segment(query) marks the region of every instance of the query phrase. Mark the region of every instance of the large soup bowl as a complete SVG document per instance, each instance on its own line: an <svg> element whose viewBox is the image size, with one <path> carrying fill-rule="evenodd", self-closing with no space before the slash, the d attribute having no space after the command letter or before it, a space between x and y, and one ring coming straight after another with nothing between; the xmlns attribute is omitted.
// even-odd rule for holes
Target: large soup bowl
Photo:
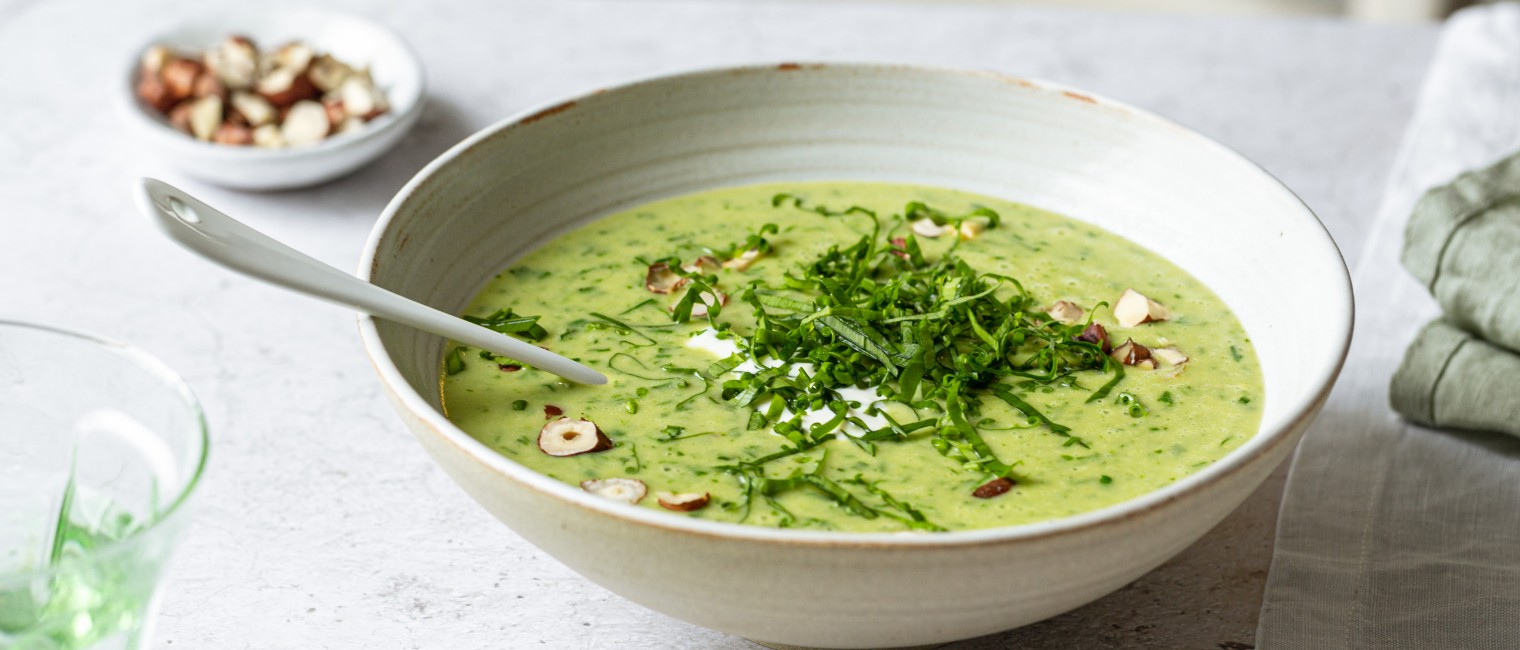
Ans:
<svg viewBox="0 0 1520 650"><path fill-rule="evenodd" d="M1332 388L1349 344L1353 302L1344 262L1321 223L1289 190L1243 157L1185 128L1129 106L1059 85L986 73L896 66L783 64L696 72L639 81L524 112L475 134L427 166L390 202L368 242L360 272L376 284L447 311L459 311L486 281L516 259L558 235L600 217L653 200L714 187L786 180L871 180L944 186L1028 203L1101 226L1164 255L1206 283L1234 310L1259 354L1265 380L1265 408L1257 435L1219 461L1150 494L1085 514L1025 525L937 534L867 534L775 529L711 522L616 504L533 472L471 438L440 414L439 376L444 340L381 320L361 318L362 339L386 389L421 445L467 493L513 530L583 576L634 602L688 622L767 643L834 648L878 648L933 644L1011 629L1078 607L1122 587L1184 549L1230 513L1286 458Z"/></svg>

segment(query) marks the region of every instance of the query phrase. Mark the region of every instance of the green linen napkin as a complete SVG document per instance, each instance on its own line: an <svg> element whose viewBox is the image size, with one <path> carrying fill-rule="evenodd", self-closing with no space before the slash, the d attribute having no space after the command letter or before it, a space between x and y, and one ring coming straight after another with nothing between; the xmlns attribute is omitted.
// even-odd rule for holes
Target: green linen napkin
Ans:
<svg viewBox="0 0 1520 650"><path fill-rule="evenodd" d="M1445 186L1430 190L1416 205L1406 228L1402 260L1407 269L1429 290L1444 311L1444 318L1428 324L1413 341L1391 383L1390 400L1394 409L1410 421L1429 426L1501 431L1520 436L1520 153L1485 168L1464 173Z"/></svg>
<svg viewBox="0 0 1520 650"><path fill-rule="evenodd" d="M1390 399L1395 410L1412 422L1432 427L1500 431L1520 436L1520 356L1506 351L1442 320L1437 320L1427 325L1414 340L1393 379L1390 389Z"/></svg>

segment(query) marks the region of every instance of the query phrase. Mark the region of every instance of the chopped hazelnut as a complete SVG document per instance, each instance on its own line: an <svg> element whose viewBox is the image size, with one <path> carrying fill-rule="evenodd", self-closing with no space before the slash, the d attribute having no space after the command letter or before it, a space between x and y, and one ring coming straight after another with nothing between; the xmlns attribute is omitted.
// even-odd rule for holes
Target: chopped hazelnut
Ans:
<svg viewBox="0 0 1520 650"><path fill-rule="evenodd" d="M142 101L158 111L167 111L175 105L175 98L171 97L166 86L156 74L150 73L145 69L141 74L136 89L137 95Z"/></svg>
<svg viewBox="0 0 1520 650"><path fill-rule="evenodd" d="M217 77L209 72L202 72L196 79L192 88L192 96L196 98L201 98L213 95L217 96L225 100L227 97L227 89L217 78Z"/></svg>
<svg viewBox="0 0 1520 650"><path fill-rule="evenodd" d="M346 114L356 116L368 120L384 112L387 108L384 98L366 75L352 75L345 79L336 91L340 97Z"/></svg>
<svg viewBox="0 0 1520 650"><path fill-rule="evenodd" d="M612 441L591 421L583 419L573 420L563 417L547 423L543 426L537 440L538 445L542 452L550 456L564 457L607 450L613 447Z"/></svg>
<svg viewBox="0 0 1520 650"><path fill-rule="evenodd" d="M632 505L638 503L647 493L647 487L641 480L625 478L608 478L582 481L580 485L584 490L602 497Z"/></svg>
<svg viewBox="0 0 1520 650"><path fill-rule="evenodd" d="M271 56L273 64L278 68L290 70L298 74L305 73L316 55L310 47L298 42L292 42L279 47Z"/></svg>
<svg viewBox="0 0 1520 650"><path fill-rule="evenodd" d="M172 107L167 114L167 119L172 127L187 134L191 132L190 123L190 114L194 101L183 101Z"/></svg>
<svg viewBox="0 0 1520 650"><path fill-rule="evenodd" d="M917 235L928 238L936 238L956 231L953 226L943 225L936 224L933 219L927 217L911 222L910 229Z"/></svg>
<svg viewBox="0 0 1520 650"><path fill-rule="evenodd" d="M203 71L203 67L200 63L185 59L173 59L165 63L160 73L160 77L166 88L168 95L176 101L191 97L194 90L195 82Z"/></svg>
<svg viewBox="0 0 1520 650"><path fill-rule="evenodd" d="M277 113L275 107L261 96L247 91L234 91L230 97L232 109L243 117L251 127L259 127L270 124L275 120Z"/></svg>
<svg viewBox="0 0 1520 650"><path fill-rule="evenodd" d="M1170 312L1166 307L1131 289L1126 289L1116 302L1113 308L1113 313L1121 327L1134 327L1144 323L1168 320L1171 316Z"/></svg>
<svg viewBox="0 0 1520 650"><path fill-rule="evenodd" d="M317 144L327 137L331 129L325 110L320 103L309 100L302 100L292 105L287 113L281 126L283 138L291 146L300 146Z"/></svg>
<svg viewBox="0 0 1520 650"><path fill-rule="evenodd" d="M686 281L670 269L669 265L663 262L649 265L646 274L646 289L654 293L666 294L671 292Z"/></svg>
<svg viewBox="0 0 1520 650"><path fill-rule="evenodd" d="M252 87L258 75L258 53L252 42L245 37L233 35L227 38L206 52L205 61L211 72L225 87L236 90L244 90Z"/></svg>
<svg viewBox="0 0 1520 650"><path fill-rule="evenodd" d="M1076 340L1092 343L1098 345L1105 354L1111 352L1112 348L1105 328L1099 323L1093 322L1088 325L1081 334L1076 337Z"/></svg>
<svg viewBox="0 0 1520 650"><path fill-rule="evenodd" d="M706 492L698 493L677 493L659 492L657 496L659 505L669 510L681 512L688 512L700 509L708 505L710 501L710 494Z"/></svg>
<svg viewBox="0 0 1520 650"><path fill-rule="evenodd" d="M283 67L276 69L259 79L254 89L274 106L284 108L301 101L309 100L317 96L317 91L303 72Z"/></svg>
<svg viewBox="0 0 1520 650"><path fill-rule="evenodd" d="M1146 369L1155 369L1155 363L1148 348L1128 338L1125 343L1115 348L1111 354L1112 358L1125 365Z"/></svg>
<svg viewBox="0 0 1520 650"><path fill-rule="evenodd" d="M170 49L162 45L153 45L144 52L140 60L140 67L146 76L157 76L168 62L176 58Z"/></svg>
<svg viewBox="0 0 1520 650"><path fill-rule="evenodd" d="M258 147L267 148L283 148L286 144L279 126L271 123L262 125L254 128L252 134L253 140L253 144Z"/></svg>
<svg viewBox="0 0 1520 650"><path fill-rule="evenodd" d="M711 274L717 272L722 266L716 258L709 256L701 256L691 262L682 265L681 269L689 273Z"/></svg>
<svg viewBox="0 0 1520 650"><path fill-rule="evenodd" d="M975 489L971 495L977 498L987 499L999 496L1008 492L1014 487L1015 483L1012 479L1005 477L999 477L989 481Z"/></svg>
<svg viewBox="0 0 1520 650"><path fill-rule="evenodd" d="M223 103L221 97L214 95L210 95L190 102L188 116L190 133L198 140L208 141L222 124L223 120Z"/></svg>
<svg viewBox="0 0 1520 650"><path fill-rule="evenodd" d="M1179 366L1188 362L1189 358L1175 347L1169 347L1150 348L1151 356L1171 366Z"/></svg>
<svg viewBox="0 0 1520 650"><path fill-rule="evenodd" d="M212 141L219 144L234 145L248 145L254 143L252 131L248 126L224 122L213 134Z"/></svg>
<svg viewBox="0 0 1520 650"><path fill-rule="evenodd" d="M972 240L986 230L986 225L979 221L968 220L961 223L959 229L959 236L961 240Z"/></svg>
<svg viewBox="0 0 1520 650"><path fill-rule="evenodd" d="M330 92L338 89L345 80L354 73L352 68L346 64L327 54L323 54L312 60L308 71L308 75L315 86L323 92Z"/></svg>
<svg viewBox="0 0 1520 650"><path fill-rule="evenodd" d="M747 270L762 254L759 249L748 249L738 256L723 262L722 267L727 269L731 269L741 271Z"/></svg>
<svg viewBox="0 0 1520 650"><path fill-rule="evenodd" d="M1045 310L1055 321L1067 324L1074 324L1082 321L1085 313L1083 309L1074 303L1064 300L1059 300Z"/></svg>

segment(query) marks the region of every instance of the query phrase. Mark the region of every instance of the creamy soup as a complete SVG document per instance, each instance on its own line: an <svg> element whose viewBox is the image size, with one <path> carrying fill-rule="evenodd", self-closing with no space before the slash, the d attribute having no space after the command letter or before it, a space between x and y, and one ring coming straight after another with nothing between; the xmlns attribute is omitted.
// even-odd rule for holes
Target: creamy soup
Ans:
<svg viewBox="0 0 1520 650"><path fill-rule="evenodd" d="M447 416L470 435L533 470L605 496L683 516L756 525L851 531L955 530L1029 523L1090 511L1158 489L1226 455L1257 432L1264 395L1258 362L1244 330L1223 302L1200 282L1152 252L1092 225L1009 201L933 187L831 181L724 188L660 201L606 217L568 233L518 260L480 291L465 316L593 366L610 378L605 386L580 386L476 349L451 345L441 367L441 390Z"/></svg>

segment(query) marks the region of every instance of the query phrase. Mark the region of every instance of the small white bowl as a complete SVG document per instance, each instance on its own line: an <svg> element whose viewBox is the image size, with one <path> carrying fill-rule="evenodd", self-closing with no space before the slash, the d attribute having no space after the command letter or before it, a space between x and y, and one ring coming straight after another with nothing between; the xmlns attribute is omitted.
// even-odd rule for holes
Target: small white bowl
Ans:
<svg viewBox="0 0 1520 650"><path fill-rule="evenodd" d="M181 172L206 182L237 189L264 190L288 189L324 183L359 169L396 145L420 117L424 103L425 75L419 58L401 38L384 26L359 17L316 10L300 9L263 12L227 12L188 21L157 35L131 52L123 79L123 112L145 143ZM366 66L392 108L355 132L333 136L313 146L267 150L250 146L231 146L199 141L169 125L166 117L140 100L135 93L141 56L151 45L162 44L178 51L204 51L232 34L247 36L263 49L298 40L355 66Z"/></svg>
<svg viewBox="0 0 1520 650"><path fill-rule="evenodd" d="M1032 524L926 535L777 529L707 521L614 503L529 470L469 436L443 416L437 387L443 339L373 318L360 317L361 336L382 382L422 446L473 498L519 534L584 576L627 598L684 621L774 644L834 648L878 648L938 644L1016 627L1070 610L1120 588L1189 546L1239 505L1286 458L1327 396L1347 353L1352 323L1352 292L1345 266L1329 234L1306 206L1267 173L1218 143L1142 110L1060 85L982 73L888 65L783 65L702 71L629 83L523 112L473 135L433 162L400 191L376 224L359 267L362 278L449 312L461 309L483 283L515 259L572 227L651 200L721 186L789 180L875 180L939 185L1027 203L1096 224L1164 255L1212 288L1235 311L1260 356L1266 391L1259 433L1222 459L1154 492L1091 512ZM481 570L495 570L493 556L480 556Z"/></svg>

